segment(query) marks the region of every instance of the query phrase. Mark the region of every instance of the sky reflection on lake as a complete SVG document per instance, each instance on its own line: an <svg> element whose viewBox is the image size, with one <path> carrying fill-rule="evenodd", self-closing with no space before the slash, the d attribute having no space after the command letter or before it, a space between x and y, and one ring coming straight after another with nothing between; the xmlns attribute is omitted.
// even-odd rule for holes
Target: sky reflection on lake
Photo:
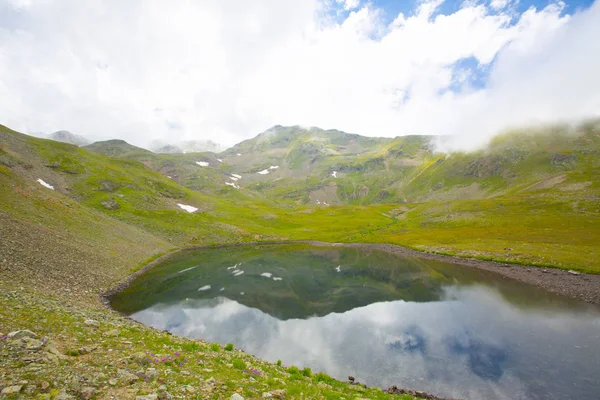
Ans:
<svg viewBox="0 0 600 400"><path fill-rule="evenodd" d="M510 302L495 289L485 285L472 284L465 286L444 286L441 300L420 303L400 300L375 303L343 312L308 318L280 320L258 309L245 306L224 296L159 303L131 315L134 319L159 329L166 329L178 335L232 344L261 358L273 361L280 359L287 365L307 366L341 379L352 375L365 384L386 387L395 385L463 399L584 399L600 398L600 313L591 309L570 310L551 306L521 307Z"/></svg>

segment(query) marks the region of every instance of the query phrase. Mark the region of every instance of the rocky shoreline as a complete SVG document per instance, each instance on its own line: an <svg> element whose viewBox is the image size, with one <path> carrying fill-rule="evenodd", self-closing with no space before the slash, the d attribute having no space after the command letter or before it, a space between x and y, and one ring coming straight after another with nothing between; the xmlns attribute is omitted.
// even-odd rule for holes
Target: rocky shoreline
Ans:
<svg viewBox="0 0 600 400"><path fill-rule="evenodd" d="M496 273L506 278L515 280L536 286L548 291L577 300L598 305L600 304L600 275L589 274L555 268L550 268L513 264L443 255L434 253L422 252L391 244L338 244L342 246L372 248L395 254L441 261L472 268L476 268Z"/></svg>

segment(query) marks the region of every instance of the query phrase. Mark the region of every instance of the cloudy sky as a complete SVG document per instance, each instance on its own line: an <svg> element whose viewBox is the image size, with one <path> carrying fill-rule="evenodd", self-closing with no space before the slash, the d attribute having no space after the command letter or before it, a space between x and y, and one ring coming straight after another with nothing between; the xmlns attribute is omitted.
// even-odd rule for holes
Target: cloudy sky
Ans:
<svg viewBox="0 0 600 400"><path fill-rule="evenodd" d="M127 0L0 0L0 123L26 133L47 132L64 129L95 139L121 138L142 146L154 139L209 139L228 145L253 136L275 124L334 128L370 136L393 136L409 134L454 134L458 146L472 145L509 126L560 120L571 120L600 115L600 0L490 0L434 0L412 1L384 0Z"/></svg>

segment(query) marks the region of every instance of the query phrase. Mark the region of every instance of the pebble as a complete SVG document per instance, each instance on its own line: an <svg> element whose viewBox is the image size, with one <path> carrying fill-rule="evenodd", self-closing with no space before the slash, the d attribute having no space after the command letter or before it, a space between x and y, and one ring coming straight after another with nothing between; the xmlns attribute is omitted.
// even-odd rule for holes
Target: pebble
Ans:
<svg viewBox="0 0 600 400"><path fill-rule="evenodd" d="M41 391L44 392L48 391L50 387L50 383L49 383L46 381L41 381L39 385Z"/></svg>
<svg viewBox="0 0 600 400"><path fill-rule="evenodd" d="M285 399L286 397L286 391L282 389L277 389L279 390L274 390L270 393L272 394L273 398L278 399Z"/></svg>
<svg viewBox="0 0 600 400"><path fill-rule="evenodd" d="M54 396L54 400L68 400L75 399L75 397L69 394L65 391L63 389L55 398Z"/></svg>
<svg viewBox="0 0 600 400"><path fill-rule="evenodd" d="M157 400L158 398L159 397L155 394L147 394L149 395L144 395L136 396L136 400Z"/></svg>
<svg viewBox="0 0 600 400"><path fill-rule="evenodd" d="M158 390L159 391L158 396L158 400L172 400L173 398L171 394L167 392L166 387L167 386L161 385Z"/></svg>
<svg viewBox="0 0 600 400"><path fill-rule="evenodd" d="M84 322L85 325L93 327L99 327L100 325L101 324L97 321L92 319L86 319Z"/></svg>
<svg viewBox="0 0 600 400"><path fill-rule="evenodd" d="M150 381L157 379L158 375L158 373L156 369L154 368L147 368L144 374L146 378Z"/></svg>
<svg viewBox="0 0 600 400"><path fill-rule="evenodd" d="M244 400L244 397L238 394L239 393L234 393L230 398L230 400Z"/></svg>
<svg viewBox="0 0 600 400"><path fill-rule="evenodd" d="M117 329L111 329L113 330L109 330L103 333L103 336L108 337L117 337L119 334L119 330Z"/></svg>
<svg viewBox="0 0 600 400"><path fill-rule="evenodd" d="M262 398L271 398L274 396L269 392L263 392L262 394Z"/></svg>
<svg viewBox="0 0 600 400"><path fill-rule="evenodd" d="M195 391L194 387L190 385L186 385L185 388L185 390L189 393L194 393Z"/></svg>
<svg viewBox="0 0 600 400"><path fill-rule="evenodd" d="M84 387L79 390L79 398L82 400L91 400L94 396L96 392L95 388L91 387Z"/></svg>

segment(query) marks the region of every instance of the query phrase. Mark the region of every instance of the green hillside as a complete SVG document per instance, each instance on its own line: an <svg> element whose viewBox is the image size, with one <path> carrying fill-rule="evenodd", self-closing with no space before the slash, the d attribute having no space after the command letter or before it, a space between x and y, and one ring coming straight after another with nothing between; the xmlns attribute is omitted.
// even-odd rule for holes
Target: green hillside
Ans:
<svg viewBox="0 0 600 400"><path fill-rule="evenodd" d="M509 133L495 138L488 149L473 153L434 154L430 151L430 139L422 136L389 139L367 138L335 131L276 127L223 153L155 154L119 141L100 142L84 148L26 136L5 128L1 130L0 182L6 189L0 199L3 211L17 219L30 220L38 213L28 212L50 197L142 230L175 247L263 240L291 240L356 241L400 244L423 250L505 261L599 271L597 246L600 190L600 123L592 122L580 126L574 133L564 128ZM298 163L289 159L307 145L314 146L314 162ZM239 189L223 183L237 173ZM339 201L319 200L314 193L328 194ZM52 185L56 190L50 190L37 183L38 178ZM178 204L198 208L193 214L183 210ZM267 169L268 175L255 173ZM101 153L121 155L114 158ZM323 183L315 183L320 175Z"/></svg>
<svg viewBox="0 0 600 400"><path fill-rule="evenodd" d="M13 330L27 328L51 340L34 353L23 352L18 341L0 342L0 368L5 379L37 399L66 395L88 398L132 398L165 390L179 397L202 396L228 397L238 389L247 398L255 397L252 380L233 364L262 371L265 391L285 391L289 397L307 396L331 398L350 397L391 398L383 391L335 381L325 375L269 364L238 351L228 352L206 342L175 338L137 324L103 308L98 295L150 261L171 250L200 245L291 240L316 240L335 242L390 243L430 252L600 273L600 123L591 121L575 129L557 128L509 133L495 138L487 149L472 153L435 154L429 137L368 138L336 131L277 127L221 153L156 154L115 139L82 147L31 137L0 126L0 296L0 337ZM144 354L183 354L182 359L199 361L180 367L170 361L155 365L155 372L148 372ZM132 373L141 369L151 375L157 372L162 380L132 378ZM33 353L45 357L34 370L28 368ZM275 300L284 294L273 293Z"/></svg>

